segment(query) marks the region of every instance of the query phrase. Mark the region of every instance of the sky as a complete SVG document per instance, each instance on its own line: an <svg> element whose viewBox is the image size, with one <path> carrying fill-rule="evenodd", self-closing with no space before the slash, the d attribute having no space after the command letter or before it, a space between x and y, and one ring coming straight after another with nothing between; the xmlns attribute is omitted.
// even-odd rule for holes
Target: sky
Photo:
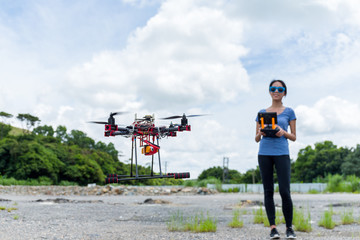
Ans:
<svg viewBox="0 0 360 240"><path fill-rule="evenodd" d="M276 0L271 1L221 0L86 0L0 0L0 110L15 115L8 122L16 126L22 126L15 116L20 113L29 113L40 118L40 125L66 126L69 131L74 129L83 131L97 141L112 142L121 153L120 161L127 162L131 155L131 140L122 137L108 138L103 137L103 126L87 123L92 120L105 121L110 112L124 111L129 113L116 117L117 124L132 124L135 115L155 114L155 118L186 114L210 114L206 116L188 119L193 131L179 133L177 138L160 139L163 168L166 163L166 172L189 172L194 179L205 169L216 166L223 166L223 157L229 157L229 168L243 173L257 166L258 143L254 142L255 132L255 118L258 111L271 105L271 100L268 89L271 79L281 79L287 83L288 93L283 100L283 104L294 109L297 119L297 141L289 143L290 157L296 161L299 150L315 143L330 140L339 147L354 147L360 143L360 105L359 96L360 86L360 2L355 0L310 0L298 1ZM150 157L139 157L139 164L149 165ZM169 125L168 121L156 120L156 126Z"/></svg>

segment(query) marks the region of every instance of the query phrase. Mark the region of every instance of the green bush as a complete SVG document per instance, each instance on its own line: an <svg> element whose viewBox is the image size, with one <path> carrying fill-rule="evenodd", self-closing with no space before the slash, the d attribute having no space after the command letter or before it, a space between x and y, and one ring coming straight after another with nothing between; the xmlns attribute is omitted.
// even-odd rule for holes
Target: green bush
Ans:
<svg viewBox="0 0 360 240"><path fill-rule="evenodd" d="M356 192L360 191L360 178L359 178L354 175L344 177L338 174L334 175L329 175L327 176L328 180L326 191L331 192Z"/></svg>

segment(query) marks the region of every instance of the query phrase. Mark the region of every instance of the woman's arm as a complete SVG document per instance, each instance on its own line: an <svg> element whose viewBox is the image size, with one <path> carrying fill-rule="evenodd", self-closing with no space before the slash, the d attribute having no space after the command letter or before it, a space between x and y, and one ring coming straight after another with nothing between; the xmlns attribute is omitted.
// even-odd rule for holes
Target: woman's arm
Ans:
<svg viewBox="0 0 360 240"><path fill-rule="evenodd" d="M257 121L256 124L256 132L255 141L258 142L261 140L261 136L265 136L265 133L261 132L260 130L261 128L259 123Z"/></svg>
<svg viewBox="0 0 360 240"><path fill-rule="evenodd" d="M283 136L288 139L292 141L296 141L296 118L295 120L291 120L289 124L290 126L290 132L291 133L287 132L278 126L280 129L280 131L275 135L279 137Z"/></svg>

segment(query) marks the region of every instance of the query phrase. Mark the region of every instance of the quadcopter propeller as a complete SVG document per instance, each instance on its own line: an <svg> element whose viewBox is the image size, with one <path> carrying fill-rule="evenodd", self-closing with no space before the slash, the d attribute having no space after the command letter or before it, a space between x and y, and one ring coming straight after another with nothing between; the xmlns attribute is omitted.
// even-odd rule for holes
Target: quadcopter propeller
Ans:
<svg viewBox="0 0 360 240"><path fill-rule="evenodd" d="M111 115L109 116L122 115L127 113L129 112L114 112L109 114Z"/></svg>
<svg viewBox="0 0 360 240"><path fill-rule="evenodd" d="M185 118L194 117L198 117L207 115L209 114L202 114L190 115L186 116L184 113L182 116L178 115L168 117L164 118L160 118L160 119L165 120L173 119L177 119L185 117Z"/></svg>
<svg viewBox="0 0 360 240"><path fill-rule="evenodd" d="M115 125L115 120L113 116L118 115L122 115L128 113L126 112L112 112L114 113L110 113L110 117L109 117L107 122L103 121L89 121L89 123L102 124L106 124Z"/></svg>
<svg viewBox="0 0 360 240"><path fill-rule="evenodd" d="M88 123L102 124L108 124L108 122L100 121L89 121Z"/></svg>

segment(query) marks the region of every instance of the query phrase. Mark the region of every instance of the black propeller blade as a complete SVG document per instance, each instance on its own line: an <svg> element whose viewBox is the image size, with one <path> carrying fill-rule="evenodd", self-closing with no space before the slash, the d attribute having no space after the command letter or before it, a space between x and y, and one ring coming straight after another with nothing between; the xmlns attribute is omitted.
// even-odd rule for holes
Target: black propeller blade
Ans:
<svg viewBox="0 0 360 240"><path fill-rule="evenodd" d="M108 124L108 122L100 121L89 121L88 123L102 124Z"/></svg>
<svg viewBox="0 0 360 240"><path fill-rule="evenodd" d="M129 112L114 112L109 114L111 115L109 116L122 115L127 113Z"/></svg>
<svg viewBox="0 0 360 240"><path fill-rule="evenodd" d="M107 122L103 121L91 121L88 123L102 124L106 124L115 125L115 120L113 116L118 115L122 115L128 113L126 112L112 112L111 114L110 112L110 117L109 117Z"/></svg>
<svg viewBox="0 0 360 240"><path fill-rule="evenodd" d="M192 117L196 117L205 116L209 114L202 114L190 115L186 116L185 114L181 116L179 115L172 116L164 118L159 118L165 120L173 119L177 119L185 117L186 118Z"/></svg>

